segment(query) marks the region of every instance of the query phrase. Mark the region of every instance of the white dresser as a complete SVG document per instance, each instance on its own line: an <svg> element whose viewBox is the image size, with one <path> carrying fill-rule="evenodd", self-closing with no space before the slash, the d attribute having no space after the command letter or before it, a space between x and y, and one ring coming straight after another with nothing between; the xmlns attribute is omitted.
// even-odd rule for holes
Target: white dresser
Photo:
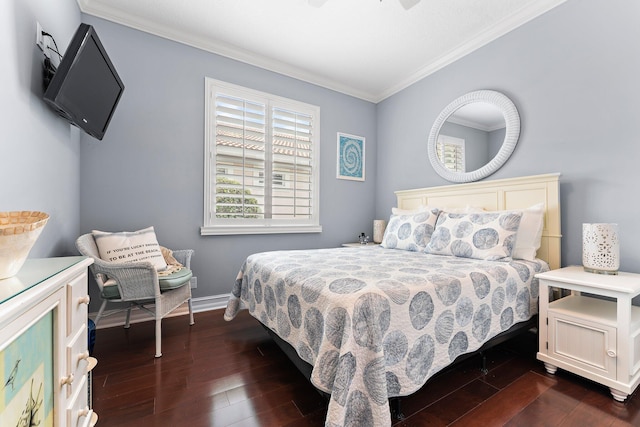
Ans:
<svg viewBox="0 0 640 427"><path fill-rule="evenodd" d="M87 288L87 270L93 259L84 257L62 257L42 259L28 259L18 274L11 278L0 280L0 383L0 425L49 425L71 427L86 427L95 424L97 417L90 408L88 382L88 368L89 364L87 320L89 298Z"/></svg>
<svg viewBox="0 0 640 427"><path fill-rule="evenodd" d="M617 275L603 275L586 272L579 265L536 274L540 281L539 314L539 350L536 357L544 362L547 372L554 374L559 367L609 387L615 400L624 401L636 388L640 382L640 307L632 306L632 299L640 293L640 274L621 273ZM585 294L597 295L608 299L590 297ZM550 301L549 295L556 295L554 300Z"/></svg>

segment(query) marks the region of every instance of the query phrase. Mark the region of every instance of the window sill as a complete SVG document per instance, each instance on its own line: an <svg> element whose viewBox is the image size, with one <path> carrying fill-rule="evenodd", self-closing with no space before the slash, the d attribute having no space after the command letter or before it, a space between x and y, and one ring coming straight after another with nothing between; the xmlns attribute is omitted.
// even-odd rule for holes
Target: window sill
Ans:
<svg viewBox="0 0 640 427"><path fill-rule="evenodd" d="M303 225L299 226L293 225L287 226L206 226L202 226L200 230L200 235L245 235L268 234L283 234L306 233L318 233L322 232L322 225Z"/></svg>

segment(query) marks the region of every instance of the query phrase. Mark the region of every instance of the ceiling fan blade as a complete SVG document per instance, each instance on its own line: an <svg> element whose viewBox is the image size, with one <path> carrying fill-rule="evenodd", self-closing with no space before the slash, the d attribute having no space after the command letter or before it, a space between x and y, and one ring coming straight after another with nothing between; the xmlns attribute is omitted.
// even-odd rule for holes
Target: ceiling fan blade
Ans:
<svg viewBox="0 0 640 427"><path fill-rule="evenodd" d="M399 0L401 4L404 8L406 10L408 10L413 7L421 1L419 0Z"/></svg>
<svg viewBox="0 0 640 427"><path fill-rule="evenodd" d="M324 5L328 0L308 0L309 5L313 6L314 7L320 7Z"/></svg>

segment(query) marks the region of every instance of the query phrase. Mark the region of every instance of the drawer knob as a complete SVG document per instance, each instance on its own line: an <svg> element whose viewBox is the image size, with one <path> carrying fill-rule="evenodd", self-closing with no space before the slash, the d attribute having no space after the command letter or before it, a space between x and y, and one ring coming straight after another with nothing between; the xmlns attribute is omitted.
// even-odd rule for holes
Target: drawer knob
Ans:
<svg viewBox="0 0 640 427"><path fill-rule="evenodd" d="M74 376L73 374L69 374L67 377L63 377L60 381L60 384L61 386L68 385L72 384L74 380Z"/></svg>
<svg viewBox="0 0 640 427"><path fill-rule="evenodd" d="M616 356L616 352L613 350L608 350L607 353L608 356L612 358L615 358Z"/></svg>
<svg viewBox="0 0 640 427"><path fill-rule="evenodd" d="M78 299L78 304L87 304L87 306L90 302L90 296L88 295L85 296Z"/></svg>
<svg viewBox="0 0 640 427"><path fill-rule="evenodd" d="M87 407L84 408L78 411L78 416L80 417L84 417L88 415L90 411L91 410Z"/></svg>
<svg viewBox="0 0 640 427"><path fill-rule="evenodd" d="M85 360L89 358L89 351L84 351L83 353L79 353L77 357L78 362Z"/></svg>

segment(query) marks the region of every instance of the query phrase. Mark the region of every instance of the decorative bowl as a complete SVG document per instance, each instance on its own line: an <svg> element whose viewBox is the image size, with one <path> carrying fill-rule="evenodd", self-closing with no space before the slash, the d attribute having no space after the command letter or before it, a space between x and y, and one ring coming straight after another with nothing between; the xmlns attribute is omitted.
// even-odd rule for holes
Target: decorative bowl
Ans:
<svg viewBox="0 0 640 427"><path fill-rule="evenodd" d="M48 214L42 212L32 211L11 211L7 212L0 212L0 280L16 275L24 263L29 253L37 239L41 233L49 218Z"/></svg>

